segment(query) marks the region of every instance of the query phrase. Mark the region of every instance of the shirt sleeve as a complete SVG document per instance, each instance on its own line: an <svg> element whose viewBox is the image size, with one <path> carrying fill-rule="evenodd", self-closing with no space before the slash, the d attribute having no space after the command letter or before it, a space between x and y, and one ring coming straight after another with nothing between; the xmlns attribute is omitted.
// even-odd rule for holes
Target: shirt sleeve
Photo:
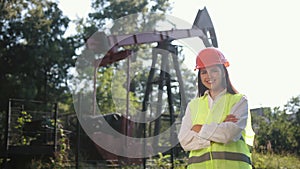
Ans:
<svg viewBox="0 0 300 169"><path fill-rule="evenodd" d="M189 105L188 105L184 116L182 120L181 126L180 129L178 136L179 141L183 149L186 151L196 150L208 147L210 146L210 141L204 138L200 137L198 133L194 131L191 130L192 126L192 123L190 110Z"/></svg>
<svg viewBox="0 0 300 169"><path fill-rule="evenodd" d="M202 128L198 134L201 138L213 141L214 142L224 143L228 143L232 141L236 141L240 139L242 134L241 133L246 126L247 122L248 114L248 102L245 96L243 96L240 101L233 106L231 110L230 114L234 114L238 119L237 123L231 122L223 122L218 124L216 123L206 124L202 126Z"/></svg>

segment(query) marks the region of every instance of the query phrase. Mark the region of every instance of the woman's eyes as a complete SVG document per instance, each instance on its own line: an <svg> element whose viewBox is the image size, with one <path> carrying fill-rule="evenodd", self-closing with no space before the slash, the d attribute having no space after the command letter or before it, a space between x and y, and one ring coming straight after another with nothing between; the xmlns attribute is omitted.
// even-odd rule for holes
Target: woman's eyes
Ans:
<svg viewBox="0 0 300 169"><path fill-rule="evenodd" d="M216 69L211 70L209 71L211 73L215 73L220 71ZM200 74L207 74L208 72L208 71L201 71Z"/></svg>
<svg viewBox="0 0 300 169"><path fill-rule="evenodd" d="M200 74L206 74L208 72L206 71L201 71Z"/></svg>

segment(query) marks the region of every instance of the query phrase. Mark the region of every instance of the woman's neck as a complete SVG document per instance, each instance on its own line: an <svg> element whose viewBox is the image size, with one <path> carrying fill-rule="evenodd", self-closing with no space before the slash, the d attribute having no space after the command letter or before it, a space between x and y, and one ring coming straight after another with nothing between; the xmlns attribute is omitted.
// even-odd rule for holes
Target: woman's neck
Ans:
<svg viewBox="0 0 300 169"><path fill-rule="evenodd" d="M214 100L216 97L217 96L226 88L218 88L220 89L209 90L209 93L212 99Z"/></svg>

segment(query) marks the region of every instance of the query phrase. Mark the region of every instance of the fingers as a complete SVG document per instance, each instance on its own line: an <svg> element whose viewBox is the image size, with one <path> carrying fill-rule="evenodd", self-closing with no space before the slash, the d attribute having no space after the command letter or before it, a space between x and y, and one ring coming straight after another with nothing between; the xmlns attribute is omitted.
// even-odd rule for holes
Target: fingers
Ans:
<svg viewBox="0 0 300 169"><path fill-rule="evenodd" d="M197 124L193 126L191 130L192 130L198 133L201 129L202 127L202 125Z"/></svg>
<svg viewBox="0 0 300 169"><path fill-rule="evenodd" d="M230 115L227 115L226 120L225 118L224 122L237 122L238 121L238 117L237 119L236 116L232 114L228 114Z"/></svg>

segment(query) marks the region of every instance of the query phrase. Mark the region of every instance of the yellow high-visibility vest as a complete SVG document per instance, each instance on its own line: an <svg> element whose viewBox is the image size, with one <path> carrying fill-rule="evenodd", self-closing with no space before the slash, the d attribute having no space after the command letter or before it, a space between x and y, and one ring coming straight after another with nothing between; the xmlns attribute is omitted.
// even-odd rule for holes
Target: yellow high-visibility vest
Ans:
<svg viewBox="0 0 300 169"><path fill-rule="evenodd" d="M251 146L253 145L254 133L252 129L251 122L251 118L250 111L248 111L248 117L247 124L245 128L242 132L242 138L235 142L231 142L227 144L212 142L210 147L198 150L192 150L189 155L188 165L188 169L227 169L251 169L251 154L248 147L247 142ZM191 117L193 124L209 124L213 122L218 123L223 122L228 114L230 114L231 108L238 102L239 102L243 95L241 94L234 94L226 93L218 99L211 109L209 108L207 95L197 98L193 99L190 103Z"/></svg>

